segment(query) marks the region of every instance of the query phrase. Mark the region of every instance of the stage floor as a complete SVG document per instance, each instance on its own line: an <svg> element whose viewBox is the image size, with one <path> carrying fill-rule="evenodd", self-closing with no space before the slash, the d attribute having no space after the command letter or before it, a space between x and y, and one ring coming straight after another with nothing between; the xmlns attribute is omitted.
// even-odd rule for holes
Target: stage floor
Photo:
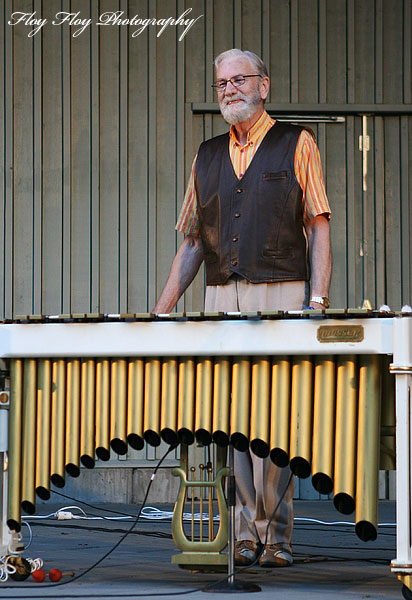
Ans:
<svg viewBox="0 0 412 600"><path fill-rule="evenodd" d="M401 584L390 571L390 560L395 557L395 527L380 527L377 541L365 543L356 538L353 526L328 525L296 520L293 538L295 563L291 568L270 570L257 567L236 577L236 580L260 584L262 591L253 595L258 600L301 600L362 599L402 599ZM171 564L171 556L177 551L170 534L171 528L170 521L152 521L142 520L116 549L96 567L74 582L69 576L62 579L67 584L56 586L46 580L45 584L34 584L31 579L21 582L0 583L0 598L94 598L107 599L160 597L165 598L179 598L179 591L188 599L222 598L222 594L194 591L220 579L224 574L191 573ZM52 567L80 575L107 553L130 527L133 520L62 520L50 519L29 519L33 532L33 542L23 555L32 558L41 557L44 561L44 568L47 574ZM330 522L340 521L351 522L353 517L339 514L330 501L295 501L295 518L314 518ZM100 505L94 509L82 505L88 515L112 516L108 508L135 515L137 506L131 505ZM395 506L393 502L381 501L379 507L379 523L395 523ZM41 506L37 514L46 515L76 503L62 498L62 502ZM149 496L149 504L170 512L171 505L154 505ZM23 526L24 540L28 540L27 528ZM68 509L75 514L80 514L78 510Z"/></svg>

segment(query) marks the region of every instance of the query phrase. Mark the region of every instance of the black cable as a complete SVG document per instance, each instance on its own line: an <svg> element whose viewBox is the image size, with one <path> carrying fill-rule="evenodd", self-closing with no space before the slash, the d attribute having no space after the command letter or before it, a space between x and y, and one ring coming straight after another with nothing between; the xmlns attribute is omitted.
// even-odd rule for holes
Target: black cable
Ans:
<svg viewBox="0 0 412 600"><path fill-rule="evenodd" d="M292 473L283 492L267 524L264 544L259 554L251 564L240 568L218 580L204 586L183 591L175 592L166 592L135 594L82 594L83 598L110 598L114 597L125 598L129 598L175 596L181 596L205 590L222 582L226 581L231 577L251 568L257 563L266 546L270 525L288 489L293 477ZM116 544L102 557L82 573L68 581L45 585L21 586L22 589L31 589L52 588L72 583L88 573L102 562L114 551L133 530L139 519L147 499L151 485L158 469L168 454L175 449L176 445L170 447L161 459L155 469L147 488L144 499L133 524L124 534ZM333 557L330 556L326 557L321 557L323 561L332 560L336 562L347 562L355 560L357 561L381 564L387 562L382 559ZM78 594L74 595L59 594L59 598L79 598ZM17 598L26 599L28 595L20 596L12 595L14 596L1 596L4 598ZM83 526L69 525L74 528L90 529ZM12 588L16 589L16 586L0 586L3 588ZM31 598L44 598L44 596L39 596L31 595ZM111 512L123 515L128 513L122 513L112 510ZM96 508L84 501L83 504ZM305 546L305 544L295 544L295 546ZM75 501L79 500L66 496ZM95 530L102 530L102 528L95 528ZM48 526L56 526L53 524L48 524ZM318 547L316 546L310 545L310 547ZM326 547L330 550L330 545ZM66 523L65 527L69 527Z"/></svg>
<svg viewBox="0 0 412 600"><path fill-rule="evenodd" d="M170 452L171 452L176 448L178 444L172 444L159 461L154 470L146 490L144 498L134 522L131 526L114 545L114 546L92 565L83 572L67 581L58 582L53 584L41 585L37 584L29 586L20 586L25 589L40 589L45 588L49 589L72 583L83 577L96 567L108 557L124 540L134 528L138 521L145 505L152 484L158 470L163 462ZM1 585L1 589L8 588L16 589L16 586L5 585ZM12 598L7 596L2 596L5 598ZM30 596L33 597L44 597L42 596ZM14 598L19 597L13 595Z"/></svg>
<svg viewBox="0 0 412 600"><path fill-rule="evenodd" d="M126 597L131 598L146 597L180 596L206 590L211 587L228 580L232 576L252 567L258 560L266 545L268 535L269 527L288 489L293 477L292 472L286 486L269 520L266 528L265 543L260 554L252 564L234 571L217 581L213 581L205 586L200 587L178 592L167 592L136 594L115 594L103 596L101 594L97 595L86 595L82 594L83 597L92 598L97 597L101 598L118 597ZM85 571L77 576L68 581L57 583L51 586L49 585L22 586L22 589L44 588L48 589L74 582L88 573L97 566L115 550L129 534L137 523L147 498L153 480L158 469L168 454L177 447L175 445L170 447L159 462L154 471L146 491L145 496L135 521L132 526L108 552ZM60 597L69 598L78 598L78 595L60 595ZM25 598L28 596L1 596L4 598ZM43 596L37 596L31 595L31 598L43 598ZM2 588L11 588L16 586L2 586Z"/></svg>

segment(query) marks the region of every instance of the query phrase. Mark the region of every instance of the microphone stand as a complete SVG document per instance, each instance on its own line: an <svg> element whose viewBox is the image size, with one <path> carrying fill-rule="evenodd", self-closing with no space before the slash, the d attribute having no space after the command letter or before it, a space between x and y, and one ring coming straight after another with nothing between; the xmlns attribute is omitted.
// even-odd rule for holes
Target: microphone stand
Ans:
<svg viewBox="0 0 412 600"><path fill-rule="evenodd" d="M209 587L203 590L204 592L225 593L249 593L261 591L261 588L256 584L248 582L240 582L235 580L235 566L234 562L235 542L235 515L236 493L234 470L234 452L233 445L229 443L229 465L228 488L229 527L228 552L228 576L226 580L217 584L213 587Z"/></svg>

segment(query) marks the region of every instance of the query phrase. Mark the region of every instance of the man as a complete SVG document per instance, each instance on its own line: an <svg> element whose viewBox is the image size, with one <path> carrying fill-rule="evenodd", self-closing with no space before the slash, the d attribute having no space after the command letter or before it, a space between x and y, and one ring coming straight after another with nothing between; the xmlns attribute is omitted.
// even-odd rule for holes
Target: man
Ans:
<svg viewBox="0 0 412 600"><path fill-rule="evenodd" d="M202 143L194 162L183 205L176 228L187 235L173 261L169 277L153 312L169 313L195 276L204 259L206 268L206 287L205 311L299 310L308 305L313 308L329 307L328 295L332 264L329 233L329 207L324 188L318 149L312 135L306 129L273 121L263 108L270 86L266 67L259 57L250 52L233 49L220 54L215 60L216 76L215 86L222 115L231 126L230 132ZM279 502L278 509L268 531L267 546L259 561L262 567L288 566L293 563L291 543L293 516L293 479L290 484L290 470L277 468L270 459L261 459L249 453L235 452L235 470L237 491L236 510L236 538L235 563L242 565L251 564L261 551L269 519ZM312 291L308 297L308 281Z"/></svg>

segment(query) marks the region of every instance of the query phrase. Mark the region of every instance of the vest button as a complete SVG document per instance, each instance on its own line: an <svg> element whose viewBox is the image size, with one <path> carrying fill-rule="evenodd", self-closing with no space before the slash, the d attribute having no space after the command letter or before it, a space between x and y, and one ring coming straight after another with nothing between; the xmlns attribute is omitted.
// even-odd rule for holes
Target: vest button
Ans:
<svg viewBox="0 0 412 600"><path fill-rule="evenodd" d="M235 236L232 238L232 242L237 242L238 241L238 237L236 236Z"/></svg>
<svg viewBox="0 0 412 600"><path fill-rule="evenodd" d="M239 212L236 212L234 215L235 218L239 218L241 216Z"/></svg>
<svg viewBox="0 0 412 600"><path fill-rule="evenodd" d="M237 193L242 193L243 191L243 189L239 188L235 191L237 191Z"/></svg>
<svg viewBox="0 0 412 600"><path fill-rule="evenodd" d="M233 259L231 262L231 263L233 266L237 266L238 262L236 259Z"/></svg>

